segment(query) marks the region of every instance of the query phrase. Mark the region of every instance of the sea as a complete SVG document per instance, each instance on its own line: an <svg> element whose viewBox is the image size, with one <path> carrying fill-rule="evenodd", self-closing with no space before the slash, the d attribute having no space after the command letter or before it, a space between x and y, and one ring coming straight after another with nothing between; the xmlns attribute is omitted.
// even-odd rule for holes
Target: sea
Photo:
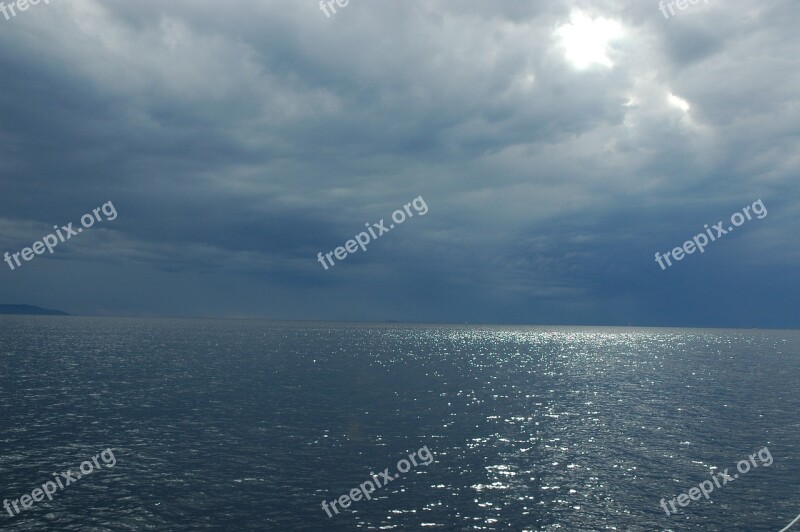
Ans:
<svg viewBox="0 0 800 532"><path fill-rule="evenodd" d="M12 510L0 509L0 529L18 531L345 530L564 531L782 531L800 514L800 331L774 330L382 324L222 320L2 316L0 320L0 497ZM50 499L35 491L56 478L63 480ZM695 488L716 484L706 496ZM104 450L114 455L113 466L102 457Z"/></svg>

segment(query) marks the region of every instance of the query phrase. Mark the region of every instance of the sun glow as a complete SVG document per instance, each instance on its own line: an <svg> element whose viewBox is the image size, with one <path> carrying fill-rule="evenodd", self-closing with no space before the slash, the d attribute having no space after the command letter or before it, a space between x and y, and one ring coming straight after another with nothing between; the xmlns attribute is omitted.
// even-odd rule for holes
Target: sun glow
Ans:
<svg viewBox="0 0 800 532"><path fill-rule="evenodd" d="M557 33L561 38L567 59L577 68L583 69L593 64L598 64L611 69L613 63L607 54L609 43L622 36L622 27L618 22L608 19L598 17L593 19L580 12L574 12L571 16L570 22L558 28Z"/></svg>

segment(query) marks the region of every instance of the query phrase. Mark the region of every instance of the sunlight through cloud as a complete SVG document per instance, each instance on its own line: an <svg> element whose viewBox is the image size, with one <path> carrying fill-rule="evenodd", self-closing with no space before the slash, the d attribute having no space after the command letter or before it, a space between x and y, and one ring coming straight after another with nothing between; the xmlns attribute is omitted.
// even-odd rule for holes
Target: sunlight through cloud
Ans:
<svg viewBox="0 0 800 532"><path fill-rule="evenodd" d="M690 108L689 104L686 100L671 93L669 93L667 99L668 103L673 106L680 109L684 112L688 112Z"/></svg>
<svg viewBox="0 0 800 532"><path fill-rule="evenodd" d="M622 36L622 26L616 21L600 17L592 19L582 12L573 12L570 23L561 26L556 32L561 38L567 59L578 69L583 69L593 64L599 64L606 67L611 68L613 63L607 54L607 49L610 42Z"/></svg>

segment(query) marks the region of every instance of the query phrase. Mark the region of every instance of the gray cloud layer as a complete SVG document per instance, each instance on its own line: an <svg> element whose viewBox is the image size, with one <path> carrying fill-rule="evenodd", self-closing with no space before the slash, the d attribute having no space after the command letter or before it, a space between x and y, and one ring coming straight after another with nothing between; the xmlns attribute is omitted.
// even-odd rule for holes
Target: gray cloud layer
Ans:
<svg viewBox="0 0 800 532"><path fill-rule="evenodd" d="M4 264L0 282L5 302L26 302L80 313L381 320L797 327L798 185L798 5L790 0L755 6L752 2L708 0L665 20L656 1L564 2L352 1L328 19L314 1L139 1L51 0L0 24L0 239L4 251L16 251L108 200L114 201L120 216L12 272ZM421 194L431 209L326 272L315 259ZM761 197L770 212L663 272L653 259ZM580 15L618 25L617 38L588 47L611 65L575 66L575 44L564 41ZM585 41L600 23L573 30Z"/></svg>

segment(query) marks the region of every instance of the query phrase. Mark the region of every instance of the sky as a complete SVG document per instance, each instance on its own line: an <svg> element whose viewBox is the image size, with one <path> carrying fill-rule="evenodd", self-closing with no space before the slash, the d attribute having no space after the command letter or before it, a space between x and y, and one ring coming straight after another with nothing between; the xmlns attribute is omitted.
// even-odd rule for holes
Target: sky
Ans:
<svg viewBox="0 0 800 532"><path fill-rule="evenodd" d="M800 5L794 0L704 0L671 8L654 0L537 1L433 0L352 0L335 11L312 0L169 0L45 0L7 19L0 13L0 253L18 253L69 223L83 231L17 265L0 262L0 303L37 305L83 315L509 324L799 328L800 164ZM324 256L395 213L416 198L427 207L396 226L331 266ZM726 232L699 251L683 245L722 220ZM82 229L81 217L110 201L117 215ZM662 268L655 258L681 246L687 254ZM732 213L764 213L727 232Z"/></svg>

